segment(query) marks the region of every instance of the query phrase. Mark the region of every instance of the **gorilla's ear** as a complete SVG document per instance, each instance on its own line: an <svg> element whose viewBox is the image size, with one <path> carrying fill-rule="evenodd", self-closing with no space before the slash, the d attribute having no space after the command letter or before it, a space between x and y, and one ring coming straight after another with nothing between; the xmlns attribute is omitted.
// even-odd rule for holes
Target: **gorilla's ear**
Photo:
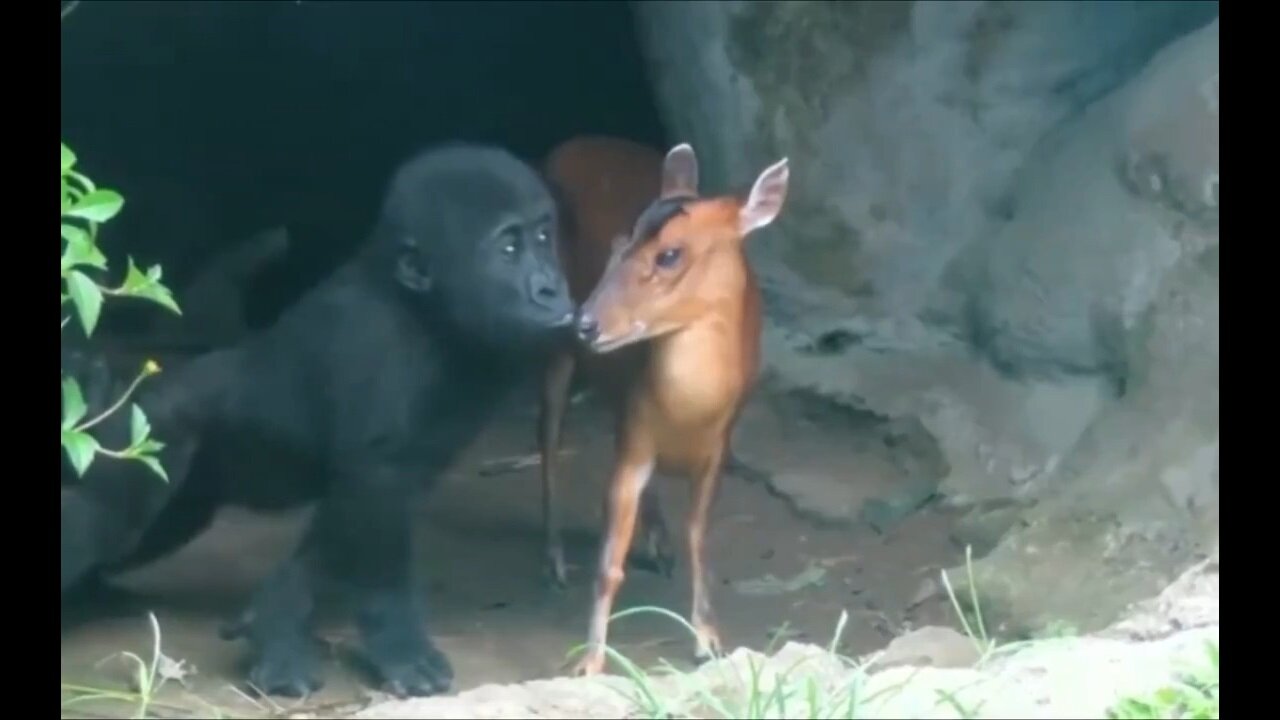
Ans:
<svg viewBox="0 0 1280 720"><path fill-rule="evenodd" d="M420 253L416 239L406 236L401 238L397 245L397 249L394 274L397 282L412 292L421 293L429 292L432 286L432 280L426 258Z"/></svg>

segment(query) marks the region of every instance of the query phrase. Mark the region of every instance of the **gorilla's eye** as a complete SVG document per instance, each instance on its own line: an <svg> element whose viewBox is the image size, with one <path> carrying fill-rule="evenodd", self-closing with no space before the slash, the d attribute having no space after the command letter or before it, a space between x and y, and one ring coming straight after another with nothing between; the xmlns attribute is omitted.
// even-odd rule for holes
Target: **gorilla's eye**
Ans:
<svg viewBox="0 0 1280 720"><path fill-rule="evenodd" d="M520 249L520 233L518 229L513 227L507 227L499 232L500 251L506 256L514 257Z"/></svg>
<svg viewBox="0 0 1280 720"><path fill-rule="evenodd" d="M677 247L662 250L655 258L655 265L660 268L667 269L674 267L681 257L681 249Z"/></svg>
<svg viewBox="0 0 1280 720"><path fill-rule="evenodd" d="M535 235L538 242L544 244L548 242L550 238L549 228L545 225L541 225L537 230Z"/></svg>

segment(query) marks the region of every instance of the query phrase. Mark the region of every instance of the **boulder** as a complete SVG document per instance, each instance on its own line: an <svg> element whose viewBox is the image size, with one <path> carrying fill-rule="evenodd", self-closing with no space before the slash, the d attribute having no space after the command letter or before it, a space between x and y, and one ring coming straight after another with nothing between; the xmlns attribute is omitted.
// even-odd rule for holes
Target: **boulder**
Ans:
<svg viewBox="0 0 1280 720"><path fill-rule="evenodd" d="M1218 40L1216 2L1010 3L723 2L638 4L636 13L653 83L673 136L698 150L706 189L739 186L780 155L790 157L792 190L780 219L748 242L768 303L764 347L766 372L780 387L814 392L897 426L923 427L942 455L939 491L949 504L970 509L969 525L992 552L975 565L975 578L1014 594L990 599L1034 626L1048 618L1088 627L1104 626L1127 603L1167 581L1216 537L1218 443ZM858 481L852 473L821 478L823 498L841 498L830 483ZM786 468L770 467L767 474L785 479Z"/></svg>
<svg viewBox="0 0 1280 720"><path fill-rule="evenodd" d="M789 642L771 655L740 648L689 673L636 672L635 679L617 675L588 678L555 678L504 686L489 685L444 697L379 702L354 714L359 718L451 718L804 717L929 718L974 717L1042 718L1105 717L1127 699L1145 700L1176 685L1184 675L1215 684L1211 692L1217 696L1217 647L1220 640L1217 560L1193 567L1157 596L1131 607L1120 622L1097 634L986 648L945 628L926 627L898 638L884 651L855 659L838 657L818 645ZM1142 710L1126 716L1153 716Z"/></svg>

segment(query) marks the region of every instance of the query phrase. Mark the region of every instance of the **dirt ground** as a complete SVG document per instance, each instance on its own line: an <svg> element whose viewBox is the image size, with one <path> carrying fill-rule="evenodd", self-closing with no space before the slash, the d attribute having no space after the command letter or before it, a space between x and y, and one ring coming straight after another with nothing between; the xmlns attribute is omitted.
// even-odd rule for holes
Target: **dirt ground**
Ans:
<svg viewBox="0 0 1280 720"><path fill-rule="evenodd" d="M612 455L607 419L589 399L572 407L566 421L565 510L567 553L573 569L568 590L556 592L543 582L537 466L496 474L479 473L484 463L533 451L535 406L521 395L467 453L459 467L421 502L420 543L431 633L456 668L455 690L561 674L569 650L585 640L603 485ZM926 624L954 624L945 599L914 602L940 567L954 566L964 554L951 538L951 518L928 506L882 536L868 527L820 527L798 516L789 504L757 483L728 473L712 513L709 549L715 580L714 600L726 645L763 649L784 638L829 643L842 610L850 613L841 648L858 655L880 649L895 635ZM360 707L375 695L345 657L356 644L350 623L324 623L321 630L334 649L322 692L301 701L251 699L237 688L244 645L218 639L217 627L240 608L251 588L296 543L309 511L282 518L225 510L214 527L176 555L124 577L119 584L141 595L143 602L64 608L61 665L63 683L123 690L129 666L114 656L124 649L150 658L152 640L145 610L157 613L165 655L195 668L182 684L171 681L161 692L158 714L210 716L210 705L231 716L270 715L307 708L331 715ZM688 501L682 478L656 477L680 556L672 579L630 568L615 610L653 604L687 615L690 585L680 531ZM638 614L611 625L611 645L642 665L668 660L691 669L692 639L670 618ZM885 483L902 482L877 471L864 478L849 462L850 438L830 432L830 476L850 479L869 499L894 493ZM124 716L134 708L93 702L62 710L68 715ZM788 454L780 435L777 449L757 446L769 440L753 438L753 455ZM770 575L782 580L801 578L792 588L750 582ZM806 464L811 468L824 462L809 449Z"/></svg>

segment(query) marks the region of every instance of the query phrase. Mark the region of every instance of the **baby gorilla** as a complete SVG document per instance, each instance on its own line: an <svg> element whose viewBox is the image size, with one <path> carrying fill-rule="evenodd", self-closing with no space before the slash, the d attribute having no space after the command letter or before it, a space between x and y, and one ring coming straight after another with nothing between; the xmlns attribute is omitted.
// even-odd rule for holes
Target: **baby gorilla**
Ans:
<svg viewBox="0 0 1280 720"><path fill-rule="evenodd" d="M257 588L244 614L225 634L247 639L252 649L251 683L267 693L297 696L321 687L312 621L315 584L322 579L349 593L369 661L393 694L427 695L449 689L453 673L448 661L429 641L411 574L411 510L415 493L435 480L475 436L507 389L542 362L541 356L571 321L573 308L554 252L558 219L551 195L535 171L502 149L460 144L437 149L411 160L394 176L372 238L351 261L284 313L274 326L230 349L209 353L154 379L141 399L159 440L173 443L167 485L136 463L100 459L63 499L63 589L95 572L120 570L170 553L205 527L221 503L272 511L318 500L316 513L297 551Z"/></svg>

